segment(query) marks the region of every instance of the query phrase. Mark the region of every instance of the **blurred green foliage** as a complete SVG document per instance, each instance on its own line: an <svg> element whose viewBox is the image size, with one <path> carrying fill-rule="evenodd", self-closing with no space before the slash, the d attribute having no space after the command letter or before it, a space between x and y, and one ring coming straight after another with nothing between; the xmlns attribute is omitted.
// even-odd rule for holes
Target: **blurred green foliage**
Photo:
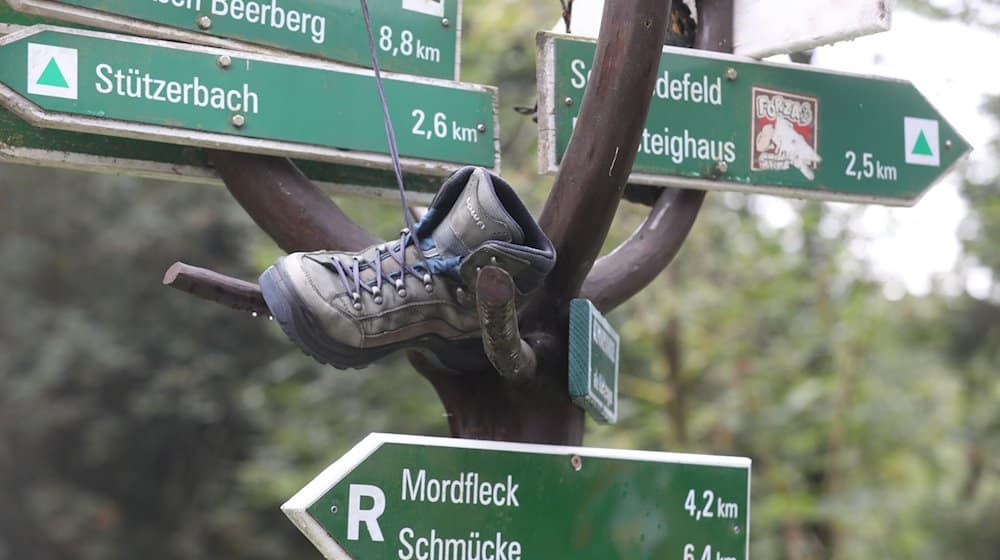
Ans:
<svg viewBox="0 0 1000 560"><path fill-rule="evenodd" d="M161 275L175 259L251 279L279 253L223 190L7 165L0 167L0 481L0 559L310 558L318 556L278 510L279 503L371 430L446 435L445 417L430 386L398 358L359 372L321 369L294 349L268 321L217 307L160 286ZM987 299L939 294L891 299L854 255L860 240L849 226L856 214L815 203L792 202L797 219L778 229L761 220L758 197L712 194L678 261L645 291L609 317L623 335L621 420L617 426L589 425L588 445L745 455L754 458L752 552L753 558L999 558L1000 530L1000 292ZM499 85L505 174L537 210L551 180L535 173L536 125L512 107L534 105L534 32L557 21L560 4L507 0L466 0L462 79ZM965 229L963 271L988 270L1000 278L1000 182L994 174L967 172L963 192L972 207ZM347 211L384 236L397 231L401 218L396 206L354 199L341 201ZM608 244L618 243L643 217L643 209L624 204ZM1000 117L1000 100L993 99L987 109ZM990 149L1000 159L1000 139Z"/></svg>

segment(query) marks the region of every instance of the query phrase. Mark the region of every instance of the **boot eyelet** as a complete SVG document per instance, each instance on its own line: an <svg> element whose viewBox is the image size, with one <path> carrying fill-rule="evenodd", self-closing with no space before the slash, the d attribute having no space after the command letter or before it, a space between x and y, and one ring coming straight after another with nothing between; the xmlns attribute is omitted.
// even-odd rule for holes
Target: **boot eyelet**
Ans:
<svg viewBox="0 0 1000 560"><path fill-rule="evenodd" d="M397 279L394 281L394 285L397 290L403 290L404 286L404 283L402 279Z"/></svg>
<svg viewBox="0 0 1000 560"><path fill-rule="evenodd" d="M374 303L377 305L381 305L384 301L382 296L380 295L376 295L373 299Z"/></svg>
<svg viewBox="0 0 1000 560"><path fill-rule="evenodd" d="M357 311L361 311L362 309L362 305L360 302L356 302L353 304L353 308Z"/></svg>
<svg viewBox="0 0 1000 560"><path fill-rule="evenodd" d="M425 289L428 293L432 293L434 289L433 284L432 284L429 283L424 285Z"/></svg>
<svg viewBox="0 0 1000 560"><path fill-rule="evenodd" d="M401 289L397 291L397 294L402 298L406 298L407 294L407 292L405 289Z"/></svg>
<svg viewBox="0 0 1000 560"><path fill-rule="evenodd" d="M429 284L432 282L432 278L430 274L426 273L422 276L423 283L425 284Z"/></svg>

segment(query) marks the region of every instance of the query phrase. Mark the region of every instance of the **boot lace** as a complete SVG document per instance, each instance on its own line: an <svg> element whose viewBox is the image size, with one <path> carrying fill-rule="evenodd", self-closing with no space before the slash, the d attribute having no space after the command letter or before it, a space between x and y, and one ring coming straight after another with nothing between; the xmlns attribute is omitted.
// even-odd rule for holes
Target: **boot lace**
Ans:
<svg viewBox="0 0 1000 560"><path fill-rule="evenodd" d="M415 237L409 228L405 228L400 231L400 241L395 244L384 243L373 248L374 258L370 260L355 256L351 257L350 262L342 262L343 255L335 255L320 264L338 274L346 293L350 294L355 310L362 310L361 297L363 293L369 293L376 304L381 305L383 301L382 292L384 284L389 283L394 287L401 298L407 297L405 283L407 274L421 280L427 293L433 292L433 282L436 275L451 273L457 268L460 259L456 257L449 258L433 257L428 258L421 249L422 260L412 264L407 262L406 250L409 245L413 244L420 248ZM375 280L364 281L361 277L362 272L369 269L374 271ZM386 270L383 261L389 259L397 265L398 271Z"/></svg>

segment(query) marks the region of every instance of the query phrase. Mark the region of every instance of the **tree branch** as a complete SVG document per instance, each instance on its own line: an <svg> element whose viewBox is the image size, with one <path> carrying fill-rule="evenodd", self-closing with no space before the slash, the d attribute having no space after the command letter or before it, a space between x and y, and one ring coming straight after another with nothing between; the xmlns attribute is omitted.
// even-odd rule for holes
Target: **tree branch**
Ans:
<svg viewBox="0 0 1000 560"><path fill-rule="evenodd" d="M206 300L215 302L235 309L259 314L263 316L269 316L270 312L266 305L259 287L255 284L223 275L207 269L191 266L181 262L175 262L166 272L163 279L163 284Z"/></svg>
<svg viewBox="0 0 1000 560"><path fill-rule="evenodd" d="M477 309L482 330L483 347L487 357L501 375L513 379L527 379L533 377L537 365L534 350L520 336L515 298L516 291L513 279L505 270L494 266L486 266L479 272L476 283Z"/></svg>
<svg viewBox="0 0 1000 560"><path fill-rule="evenodd" d="M568 301L577 294L607 235L633 164L648 111L667 25L669 3L661 0L617 0L606 3L590 80L583 98L577 123L539 222L554 244L558 257L556 266L546 279L545 303L561 310L568 309Z"/></svg>
<svg viewBox="0 0 1000 560"><path fill-rule="evenodd" d="M581 293L592 301L603 313L610 311L646 287L673 259L686 239L701 208L705 195L704 191L668 189L662 193L647 218L627 240L606 256L598 260L584 283ZM732 0L697 0L698 26L695 37L694 48L731 53L733 28Z"/></svg>
<svg viewBox="0 0 1000 560"><path fill-rule="evenodd" d="M286 252L318 250L359 250L378 242L377 238L353 221L321 190L317 187L288 159L223 151L209 150L209 156L232 195L258 225Z"/></svg>
<svg viewBox="0 0 1000 560"><path fill-rule="evenodd" d="M580 296L590 299L602 313L606 313L626 301L644 288L664 270L678 253L697 217L705 196L705 191L665 189L645 220L627 240L609 254L599 259L586 279Z"/></svg>

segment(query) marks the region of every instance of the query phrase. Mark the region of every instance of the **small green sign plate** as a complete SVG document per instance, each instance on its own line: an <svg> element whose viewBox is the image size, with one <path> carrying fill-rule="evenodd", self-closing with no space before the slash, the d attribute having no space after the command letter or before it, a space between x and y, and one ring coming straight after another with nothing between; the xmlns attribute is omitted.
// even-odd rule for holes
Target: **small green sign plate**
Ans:
<svg viewBox="0 0 1000 560"><path fill-rule="evenodd" d="M20 11L132 34L245 50L280 50L370 67L369 43L359 1L355 0L8 0L11 7ZM389 71L446 79L458 79L458 49L461 0L375 0L368 2L381 66Z"/></svg>
<svg viewBox="0 0 1000 560"><path fill-rule="evenodd" d="M33 125L74 131L381 168L391 166L383 121L372 71L317 61L308 63L82 30L36 26L0 38L0 103ZM426 175L445 176L462 164L497 168L495 90L483 86L399 76L384 81L405 170Z"/></svg>
<svg viewBox="0 0 1000 560"><path fill-rule="evenodd" d="M618 384L620 339L617 333L588 299L573 299L570 305L569 348L569 391L573 401L588 411L600 422L613 424L617 421L618 407Z"/></svg>
<svg viewBox="0 0 1000 560"><path fill-rule="evenodd" d="M910 206L969 151L970 146L909 82L830 72L804 66L767 63L738 57L666 47L663 51L649 112L630 180L638 183L694 188L768 193L785 196ZM540 166L544 172L554 172L567 148L589 77L595 50L594 41L546 33L539 35L539 91Z"/></svg>
<svg viewBox="0 0 1000 560"><path fill-rule="evenodd" d="M320 474L281 508L328 559L473 560L573 559L578 560L628 559L633 560L748 560L750 460L743 458L536 445L379 434L372 434Z"/></svg>

